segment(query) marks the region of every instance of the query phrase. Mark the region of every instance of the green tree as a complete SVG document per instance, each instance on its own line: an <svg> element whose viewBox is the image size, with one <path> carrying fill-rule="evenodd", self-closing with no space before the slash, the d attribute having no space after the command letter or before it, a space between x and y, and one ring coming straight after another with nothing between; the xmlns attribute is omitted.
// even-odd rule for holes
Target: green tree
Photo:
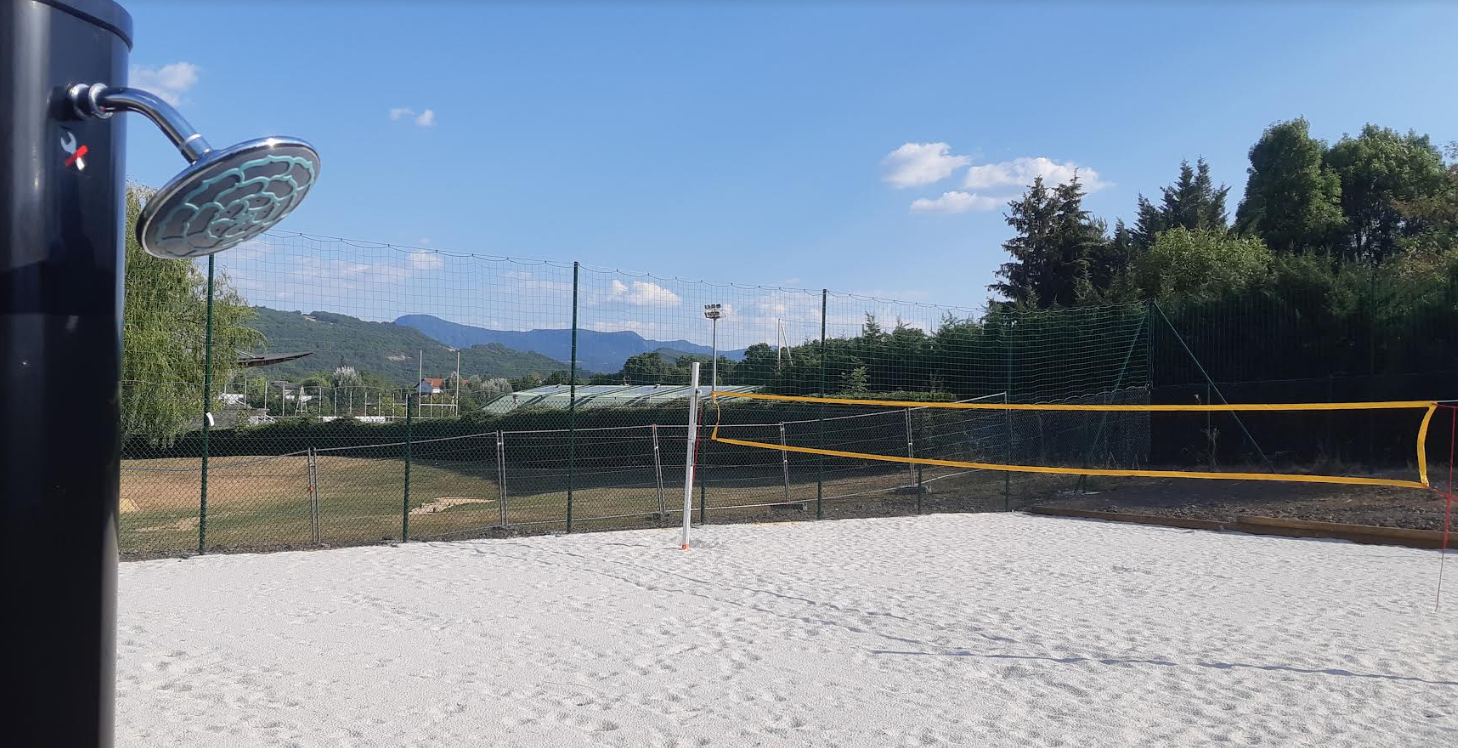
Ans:
<svg viewBox="0 0 1458 748"><path fill-rule="evenodd" d="M631 356L625 361L621 373L621 379L629 384L655 384L663 382L670 372L670 366L664 359L661 353L654 351Z"/></svg>
<svg viewBox="0 0 1458 748"><path fill-rule="evenodd" d="M1010 202L1005 220L1018 234L1002 245L1013 260L1001 266L996 274L1004 280L989 286L1016 305L1045 307L1074 304L1092 285L1090 278L1090 256L1100 250L1106 242L1103 223L1093 218L1082 206L1084 192L1077 178L1049 189L1039 176L1021 197Z"/></svg>
<svg viewBox="0 0 1458 748"><path fill-rule="evenodd" d="M517 392L542 386L544 379L538 374L534 373L530 373L522 377L514 378L510 380L512 391Z"/></svg>
<svg viewBox="0 0 1458 748"><path fill-rule="evenodd" d="M1244 292L1266 276L1272 261L1271 251L1258 238L1231 236L1222 231L1194 230L1178 227L1161 233L1149 250L1136 261L1133 272L1137 285L1146 298L1161 300L1177 299L1183 301L1211 299Z"/></svg>
<svg viewBox="0 0 1458 748"><path fill-rule="evenodd" d="M334 370L329 377L330 385L334 387L348 387L359 386L362 380L354 367L341 363Z"/></svg>
<svg viewBox="0 0 1458 748"><path fill-rule="evenodd" d="M1192 230L1222 231L1227 229L1228 223L1225 201L1230 188L1226 184L1215 188L1207 161L1201 157L1194 168L1186 161L1181 161L1179 179L1172 185L1161 188L1163 202L1157 207L1141 194L1138 198L1138 212L1136 225L1131 233L1133 242L1138 249L1146 249L1153 244L1159 233L1177 227L1182 227Z"/></svg>
<svg viewBox="0 0 1458 748"><path fill-rule="evenodd" d="M875 387L888 390L907 390L938 389L931 380L933 371L929 361L931 340L923 330L906 324L898 319L892 331L886 338L882 348L884 359L888 365L881 370L872 382Z"/></svg>
<svg viewBox="0 0 1458 748"><path fill-rule="evenodd" d="M1121 287L1121 280L1127 278L1129 269L1135 261L1147 248L1139 245L1135 233L1126 227L1122 220L1117 220L1112 238L1093 247L1089 255L1088 286L1079 299L1081 303L1106 303L1126 300L1127 291Z"/></svg>
<svg viewBox="0 0 1458 748"><path fill-rule="evenodd" d="M1448 252L1458 248L1458 141L1446 145L1445 153L1451 163L1447 164L1443 189L1428 197L1411 200L1398 200L1396 205L1408 227L1409 232L1398 240L1401 251L1412 253L1436 254Z"/></svg>
<svg viewBox="0 0 1458 748"><path fill-rule="evenodd" d="M126 437L142 438L156 445L169 445L201 418L205 408L202 395L205 364L207 282L202 263L163 259L146 254L135 239L135 224L151 189L129 184L126 191L125 290L123 317L123 390L121 404L122 430ZM262 342L262 335L244 325L253 313L225 276L215 276L213 320L213 381L219 384L238 368L237 353ZM217 402L205 406L207 410L217 409Z"/></svg>
<svg viewBox="0 0 1458 748"><path fill-rule="evenodd" d="M1410 131L1405 135L1369 123L1356 138L1345 136L1326 153L1325 164L1340 179L1341 208L1346 220L1343 253L1347 257L1380 263L1398 250L1400 237L1421 231L1421 222L1407 221L1400 206L1421 204L1439 198L1450 191L1448 173L1441 154L1428 138Z"/></svg>
<svg viewBox="0 0 1458 748"><path fill-rule="evenodd" d="M771 384L776 379L778 365L782 359L775 348L765 343L756 343L746 349L743 358L734 369L733 379L721 378L728 384L763 386Z"/></svg>
<svg viewBox="0 0 1458 748"><path fill-rule="evenodd" d="M1236 227L1242 234L1260 236L1269 247L1278 252L1295 252L1312 249L1329 250L1341 232L1345 223L1341 208L1341 185L1339 176L1324 165L1325 144L1309 136L1309 125L1304 117L1271 125L1249 152L1248 180L1244 197L1237 210Z"/></svg>

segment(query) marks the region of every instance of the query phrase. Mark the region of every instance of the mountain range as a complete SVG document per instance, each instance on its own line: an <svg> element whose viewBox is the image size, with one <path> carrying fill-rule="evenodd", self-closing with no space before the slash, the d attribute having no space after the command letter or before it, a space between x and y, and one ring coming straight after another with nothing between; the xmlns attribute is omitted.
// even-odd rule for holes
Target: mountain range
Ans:
<svg viewBox="0 0 1458 748"><path fill-rule="evenodd" d="M544 378L556 371L567 371L571 354L571 329L548 329L525 331L501 331L450 322L431 315L405 315L392 322L372 322L337 313L283 311L265 307L253 307L255 315L245 323L264 335L269 353L308 352L310 356L267 366L267 377L294 380L343 365L381 375L405 387L415 383L418 370L417 356L424 352L424 376L442 376L454 370L456 349L461 351L462 375L513 378L535 374ZM686 354L709 356L712 348L683 340L660 341L645 338L633 332L604 332L578 329L578 366L582 372L618 372L628 357L647 352L658 352L670 360ZM719 352L732 360L741 360L743 349Z"/></svg>
<svg viewBox="0 0 1458 748"><path fill-rule="evenodd" d="M403 386L411 386L417 378L417 356L424 352L424 376L441 377L455 370L456 348L460 349L462 375L512 378L536 374L544 378L553 372L568 370L568 364L538 353L512 349L497 343L463 346L449 345L433 339L414 327L386 322L369 322L350 316L325 312L299 313L254 306L255 315L244 323L264 334L268 350L273 353L309 352L313 355L265 367L256 371L271 378L296 380L314 372L331 371L340 364L379 374Z"/></svg>
<svg viewBox="0 0 1458 748"><path fill-rule="evenodd" d="M526 331L501 331L451 322L431 315L402 315L394 321L396 325L410 327L443 344L454 347L498 344L514 350L536 353L561 361L571 360L571 329L542 329ZM628 357L643 353L657 351L670 360L684 354L710 356L712 348L685 340L664 341L647 339L631 331L606 332L579 329L577 335L577 354L579 367L590 371L603 372L618 372ZM721 355L737 361L743 358L744 349L719 351Z"/></svg>

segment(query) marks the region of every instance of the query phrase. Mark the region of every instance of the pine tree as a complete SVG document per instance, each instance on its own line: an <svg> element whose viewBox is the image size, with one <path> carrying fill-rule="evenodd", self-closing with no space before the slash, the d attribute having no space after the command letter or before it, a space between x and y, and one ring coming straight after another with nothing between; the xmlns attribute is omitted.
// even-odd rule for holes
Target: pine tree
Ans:
<svg viewBox="0 0 1458 748"><path fill-rule="evenodd" d="M1111 240L1100 244L1089 255L1089 281L1094 293L1089 297L1080 301L1095 301L1103 298L1104 294L1132 264L1142 251L1137 242L1135 233L1126 227L1122 220L1118 220Z"/></svg>
<svg viewBox="0 0 1458 748"><path fill-rule="evenodd" d="M1175 184L1161 188L1162 202L1158 208L1141 194L1138 199L1138 212L1135 227L1131 234L1137 248L1146 249L1153 244L1159 233L1175 228L1182 227L1192 231L1225 231L1229 227L1225 202L1230 188L1225 185L1214 187L1208 163L1201 157L1193 169L1187 161L1181 161L1179 178Z"/></svg>
<svg viewBox="0 0 1458 748"><path fill-rule="evenodd" d="M1002 246L1014 260L1003 265L996 274L1004 280L989 286L1017 305L1043 307L1072 305L1091 287L1090 258L1101 251L1106 243L1103 223L1092 218L1082 205L1084 192L1077 178L1049 189L1039 176L1022 197L1010 202L1005 220L1018 234Z"/></svg>

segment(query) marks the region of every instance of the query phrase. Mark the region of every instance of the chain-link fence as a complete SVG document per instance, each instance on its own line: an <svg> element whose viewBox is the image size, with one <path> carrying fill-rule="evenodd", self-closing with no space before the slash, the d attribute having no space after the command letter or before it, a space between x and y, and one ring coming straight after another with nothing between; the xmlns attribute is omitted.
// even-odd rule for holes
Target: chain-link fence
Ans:
<svg viewBox="0 0 1458 748"><path fill-rule="evenodd" d="M195 304L148 309L157 294L129 286L128 304L142 304L138 327L128 326L120 516L121 549L131 556L302 547L667 525L681 523L688 437L686 388L691 362L701 362L703 385L779 394L893 400L1119 404L1236 400L1248 402L1443 397L1458 343L1435 310L1454 306L1452 290L1411 315L1390 314L1379 286L1332 324L1308 324L1309 311L1287 301L1161 306L1139 303L1040 311L963 308L798 288L711 283L557 263L272 233L207 264L187 265ZM852 452L992 463L1088 466L1250 462L1281 450L1289 461L1360 457L1374 471L1411 455L1397 450L1409 425L1368 415L1360 440L1349 423L1291 418L1255 434L1228 414L1156 421L1146 413L1086 416L908 407L835 407L722 401L706 405L705 421L740 439ZM701 432L693 502L696 522L1018 509L1087 483L1069 475L1032 475L782 452L703 441ZM1316 362L1366 344L1368 368L1308 371Z"/></svg>

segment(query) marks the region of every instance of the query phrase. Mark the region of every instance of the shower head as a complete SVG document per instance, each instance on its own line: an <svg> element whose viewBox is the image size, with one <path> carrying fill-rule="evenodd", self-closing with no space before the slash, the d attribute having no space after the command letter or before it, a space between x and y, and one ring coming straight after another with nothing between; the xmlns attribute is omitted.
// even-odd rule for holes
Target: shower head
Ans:
<svg viewBox="0 0 1458 748"><path fill-rule="evenodd" d="M299 139L276 137L249 141L220 150L210 151L148 199L137 222L137 239L147 252L160 257L183 258L207 255L233 247L273 227L297 206L317 178L320 166L319 157L310 145Z"/></svg>
<svg viewBox="0 0 1458 748"><path fill-rule="evenodd" d="M285 137L262 138L215 150L169 104L142 90L107 87L103 84L78 84L69 91L74 110L82 117L108 117L117 111L134 111L148 117L160 127L191 165L171 180L147 201L137 223L136 236L143 249L156 257L188 258L208 255L231 248L271 228L296 208L317 180L321 164L316 150L304 140Z"/></svg>

